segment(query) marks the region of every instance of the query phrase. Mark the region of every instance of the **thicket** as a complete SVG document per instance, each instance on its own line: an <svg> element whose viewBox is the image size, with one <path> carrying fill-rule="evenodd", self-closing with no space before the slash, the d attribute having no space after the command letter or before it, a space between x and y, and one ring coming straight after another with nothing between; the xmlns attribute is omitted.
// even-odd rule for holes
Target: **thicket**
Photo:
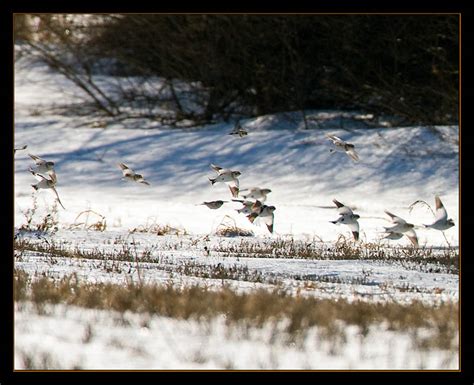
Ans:
<svg viewBox="0 0 474 385"><path fill-rule="evenodd" d="M335 109L361 110L377 114L390 114L403 118L406 123L441 124L454 124L458 122L459 88L459 19L457 15L237 15L157 14L94 15L86 17L50 14L46 15L16 15L16 38L24 47L23 52L34 53L72 80L88 94L94 107L112 117L147 117L172 125L185 121L191 125L284 111L311 109ZM106 87L95 78L96 74L112 74L123 80Z"/></svg>

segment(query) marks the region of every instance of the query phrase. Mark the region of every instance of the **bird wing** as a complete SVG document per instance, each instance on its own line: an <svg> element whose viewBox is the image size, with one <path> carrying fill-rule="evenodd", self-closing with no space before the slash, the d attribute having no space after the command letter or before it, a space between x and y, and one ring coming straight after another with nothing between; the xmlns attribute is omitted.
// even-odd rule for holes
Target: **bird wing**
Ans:
<svg viewBox="0 0 474 385"><path fill-rule="evenodd" d="M272 220L270 224L269 223L265 223L270 233L273 233L273 218L272 216Z"/></svg>
<svg viewBox="0 0 474 385"><path fill-rule="evenodd" d="M28 154L35 162L38 165L42 164L40 163L46 162L43 159L38 156L30 154Z"/></svg>
<svg viewBox="0 0 474 385"><path fill-rule="evenodd" d="M403 233L395 232L388 231L384 239L388 239L395 240L400 239L403 235Z"/></svg>
<svg viewBox="0 0 474 385"><path fill-rule="evenodd" d="M440 221L446 221L447 219L447 212L443 204L438 196L435 197L436 209L436 221L442 220Z"/></svg>
<svg viewBox="0 0 474 385"><path fill-rule="evenodd" d="M237 178L233 177L230 181L226 182L229 186L230 187L234 187L238 189L239 187L239 180Z"/></svg>
<svg viewBox="0 0 474 385"><path fill-rule="evenodd" d="M119 165L122 170L123 176L124 177L133 177L136 175L135 171L130 168L123 163L120 163Z"/></svg>
<svg viewBox="0 0 474 385"><path fill-rule="evenodd" d="M231 192L232 197L238 197L239 191L238 187L233 186L229 185L229 188Z"/></svg>
<svg viewBox="0 0 474 385"><path fill-rule="evenodd" d="M47 178L44 175L37 173L30 169L29 171L31 172L33 176L35 176L36 179L41 182L41 181L46 180L46 181L51 180ZM54 179L52 178L51 178L52 181Z"/></svg>
<svg viewBox="0 0 474 385"><path fill-rule="evenodd" d="M356 221L354 221L347 224L347 225L349 228L353 233L355 232L359 233L359 223Z"/></svg>
<svg viewBox="0 0 474 385"><path fill-rule="evenodd" d="M215 165L211 163L210 166L213 170L219 173L219 171L223 169L222 167Z"/></svg>
<svg viewBox="0 0 474 385"><path fill-rule="evenodd" d="M338 142L340 143L344 143L344 141L338 137L334 135L327 134L328 139L332 140L333 142L334 143Z"/></svg>
<svg viewBox="0 0 474 385"><path fill-rule="evenodd" d="M405 220L400 217L393 214L387 210L384 210L384 211L387 215L391 217L392 221L393 222L399 224L405 224L406 222Z"/></svg>
<svg viewBox="0 0 474 385"><path fill-rule="evenodd" d="M418 239L416 234L414 230L410 230L404 233L411 242L415 247L418 247Z"/></svg>
<svg viewBox="0 0 474 385"><path fill-rule="evenodd" d="M119 166L122 170L126 170L130 168L123 163L120 163L118 164Z"/></svg>
<svg viewBox="0 0 474 385"><path fill-rule="evenodd" d="M359 157L357 153L354 148L349 148L346 152L347 155L352 159L357 162L358 160L359 162Z"/></svg>
<svg viewBox="0 0 474 385"><path fill-rule="evenodd" d="M274 216L273 212L271 214L260 216L267 227L270 233L273 233Z"/></svg>
<svg viewBox="0 0 474 385"><path fill-rule="evenodd" d="M251 223L254 223L255 219L258 217L258 213L254 212L253 212L248 215L247 216L247 217Z"/></svg>
<svg viewBox="0 0 474 385"><path fill-rule="evenodd" d="M349 215L353 214L353 211L347 206L346 206L340 202L335 199L333 199L334 204L337 206L338 211L340 215Z"/></svg>

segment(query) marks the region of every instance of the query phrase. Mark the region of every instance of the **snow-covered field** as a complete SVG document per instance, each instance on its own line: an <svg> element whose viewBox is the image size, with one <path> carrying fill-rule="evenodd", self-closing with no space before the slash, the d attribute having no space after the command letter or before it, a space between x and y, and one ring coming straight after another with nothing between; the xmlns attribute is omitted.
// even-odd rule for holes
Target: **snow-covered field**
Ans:
<svg viewBox="0 0 474 385"><path fill-rule="evenodd" d="M459 299L459 275L434 261L422 264L410 261L411 243L406 237L393 241L382 239L383 226L390 226L385 209L415 224L420 248L441 257L448 247L459 248L459 127L384 127L365 129L341 111L307 111L308 117L319 120L306 131L300 113L288 113L241 120L249 134L241 138L229 134L234 125L224 123L183 130L165 128L148 121L109 124L104 128L94 128L97 121L86 116L55 115L53 107L75 101L81 95L71 84L41 66L18 65L15 74L15 147L29 146L15 153L15 225L19 239L30 239L33 243L115 253L127 246L139 256L147 254L152 259L139 265L118 260L113 272L99 260L60 257L27 250L15 259L15 267L34 275L56 278L76 273L82 281L124 283L139 280L149 284L198 285L219 289L224 284L242 292L279 285L295 294L321 298L408 303L419 300L432 305ZM24 352L49 358L51 368L115 369L283 369L457 369L458 355L441 350L421 351L411 348L409 335L374 327L362 342L356 330L347 327L346 342L334 348L315 345L314 330L310 330L303 346L295 346L270 337L270 329L253 330L247 335L227 328L219 318L212 326L151 315L147 327L140 326L143 315L126 313L127 325L116 323L117 313L59 305L51 306L45 314L36 314L28 303L18 304L15 314L16 369L24 368ZM297 256L245 254L242 250L257 249L281 240L308 245L328 255L340 245L342 234L351 243L350 229L329 222L338 218L334 197L352 208L360 217L360 245L375 244L395 259L304 259ZM236 213L241 204L232 201L228 187L220 182L212 187L208 178L215 175L209 163L241 171L240 189L258 187L272 189L265 204L276 206L273 235L261 222L250 223L243 214ZM29 153L54 161L58 179L57 190L65 209L54 207L55 195L51 190L34 191L30 185L37 182L27 169L34 165ZM215 279L183 274L179 267L188 264L198 268L218 266L246 268L261 275L261 281ZM434 195L439 195L456 226L444 232L420 228L433 221L433 213L421 203L410 210L410 204L420 199L434 207ZM40 234L21 231L37 198L33 222L39 222L50 212L59 230ZM356 163L343 153L331 153L327 134L333 134L355 144L361 162ZM125 163L146 178L150 186L122 180L118 162ZM215 232L231 225L254 232L252 237L223 237ZM160 236L142 231L153 226L169 226L179 233ZM199 203L219 199L229 201L214 211ZM84 229L101 219L107 223L104 232ZM84 342L84 329L93 324L91 342Z"/></svg>

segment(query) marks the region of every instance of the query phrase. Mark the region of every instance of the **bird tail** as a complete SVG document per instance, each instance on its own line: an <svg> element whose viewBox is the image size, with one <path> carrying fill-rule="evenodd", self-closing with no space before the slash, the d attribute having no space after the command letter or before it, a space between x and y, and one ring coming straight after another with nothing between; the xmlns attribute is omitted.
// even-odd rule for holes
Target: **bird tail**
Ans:
<svg viewBox="0 0 474 385"><path fill-rule="evenodd" d="M216 178L212 179L213 178L209 178L210 181L213 186L216 181Z"/></svg>
<svg viewBox="0 0 474 385"><path fill-rule="evenodd" d="M30 185L37 191L38 189L37 185L32 185L34 184Z"/></svg>

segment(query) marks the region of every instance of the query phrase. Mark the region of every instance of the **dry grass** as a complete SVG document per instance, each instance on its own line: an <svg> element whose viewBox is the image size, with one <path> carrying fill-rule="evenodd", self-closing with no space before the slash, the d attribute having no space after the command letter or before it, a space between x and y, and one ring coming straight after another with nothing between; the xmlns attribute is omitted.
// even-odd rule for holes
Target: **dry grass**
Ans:
<svg viewBox="0 0 474 385"><path fill-rule="evenodd" d="M361 242L355 243L351 240L341 237L338 241L329 246L318 241L305 241L290 239L273 239L267 242L253 242L243 239L236 245L219 244L211 250L225 255L239 257L280 258L312 259L319 260L373 260L395 262L402 264L406 267L415 268L414 264L418 264L417 269L428 272L441 272L447 269L452 273L457 274L459 270L459 251L454 248L439 250L427 247L414 248L410 247L388 247L380 243L365 243ZM439 266L438 270L432 265Z"/></svg>
<svg viewBox="0 0 474 385"><path fill-rule="evenodd" d="M215 234L219 236L226 237L236 237L240 236L243 237L247 237L254 236L254 233L250 230L248 230L233 226L222 226L217 228Z"/></svg>
<svg viewBox="0 0 474 385"><path fill-rule="evenodd" d="M130 234L137 233L144 233L155 234L159 236L168 235L187 235L187 231L185 229L179 228L174 227L167 224L162 224L158 223L156 217L149 217L145 224L136 227L128 230Z"/></svg>
<svg viewBox="0 0 474 385"><path fill-rule="evenodd" d="M37 197L33 193L32 198L33 202L32 206L23 212L23 214L25 217L26 223L22 224L18 229L19 232L33 232L46 233L48 232L53 233L58 230L58 221L57 217L58 213L58 208L57 201L50 207L46 208L48 212L43 218L37 219L38 215L37 210L38 210Z"/></svg>
<svg viewBox="0 0 474 385"><path fill-rule="evenodd" d="M253 231L241 228L238 227L234 219L227 215L226 215L221 222L217 227L215 234L219 236L226 237L236 237L240 236L243 237L247 237L254 236Z"/></svg>
<svg viewBox="0 0 474 385"><path fill-rule="evenodd" d="M368 303L360 301L351 302L341 299L337 301L332 300L293 296L281 290L268 291L262 289L247 293L237 293L225 287L218 291L213 291L197 286L181 288L171 286L143 285L131 283L124 285L105 283L94 284L81 282L73 275L57 280L42 277L33 281L23 272L15 270L15 288L14 292L16 301L32 301L40 312L45 304L55 304L60 303L92 308L119 311L144 312L181 319L208 320L218 315L224 314L229 324L241 323L245 325L259 327L276 320L288 320L286 331L296 337L312 326L319 326L330 334L340 334L344 331L334 327L336 321L340 321L347 325L355 325L359 327L362 335L366 335L370 325L383 324L390 330L411 331L416 335L416 329L424 328L431 331L429 340L419 338L417 344L426 348L457 349L456 337L458 333L458 303L449 302L435 306L431 306L418 302L405 305L394 303Z"/></svg>
<svg viewBox="0 0 474 385"><path fill-rule="evenodd" d="M141 225L128 231L132 234L137 232L140 233L146 233L155 234L159 236L168 235L185 235L187 234L186 230L173 227L169 225L155 224L150 225Z"/></svg>
<svg viewBox="0 0 474 385"><path fill-rule="evenodd" d="M94 211L89 209L81 212L76 217L73 224L69 227L72 229L77 228L81 228L87 230L91 230L98 231L102 232L106 230L107 226L106 217Z"/></svg>
<svg viewBox="0 0 474 385"><path fill-rule="evenodd" d="M134 262L138 260L141 262L155 262L152 250L148 248L138 251L134 244L132 247L124 243L122 243L120 250L106 251L102 250L97 247L91 250L83 250L78 247L72 248L68 248L67 245L60 243L56 243L53 241L47 241L40 243L31 241L27 239L18 239L14 241L14 248L16 255L20 258L25 251L31 251L44 253L53 257L84 259L95 259L105 261L111 261Z"/></svg>

